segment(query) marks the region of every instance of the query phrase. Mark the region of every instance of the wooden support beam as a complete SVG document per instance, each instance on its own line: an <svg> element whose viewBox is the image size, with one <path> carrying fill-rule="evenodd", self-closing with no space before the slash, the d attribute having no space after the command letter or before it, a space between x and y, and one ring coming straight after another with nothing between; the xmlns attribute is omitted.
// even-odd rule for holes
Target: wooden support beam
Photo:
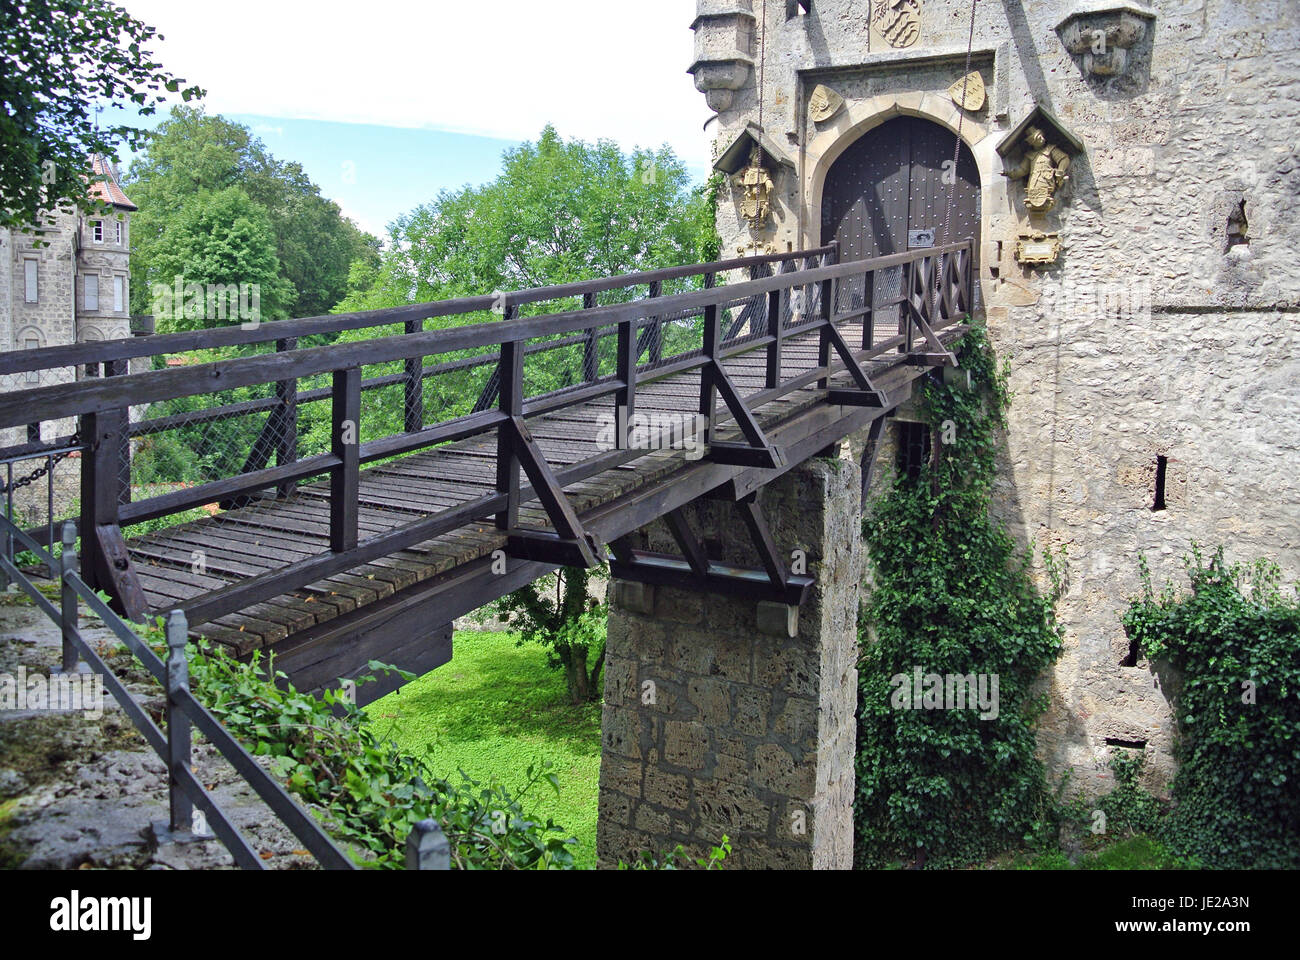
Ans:
<svg viewBox="0 0 1300 960"><path fill-rule="evenodd" d="M498 447L496 469L496 492L507 497L507 506L496 515L495 522L498 529L511 530L517 526L520 488L518 446L516 434L511 427L513 420L522 415L523 399L522 372L523 344L517 340L501 344L499 375L502 388L499 399L501 413L512 419L502 422L498 430Z"/></svg>
<svg viewBox="0 0 1300 960"><path fill-rule="evenodd" d="M709 572L710 562L702 546L692 532L686 519L679 508L665 514L665 521L675 541L693 572L700 576L705 576Z"/></svg>
<svg viewBox="0 0 1300 960"><path fill-rule="evenodd" d="M144 622L149 615L149 605L132 565L120 527L114 524L101 524L94 528L96 562L101 566L96 577L101 578L106 585L96 589L105 589L113 599L111 606L131 621Z"/></svg>
<svg viewBox="0 0 1300 960"><path fill-rule="evenodd" d="M335 553L343 553L356 547L358 539L360 449L360 394L361 372L359 367L350 367L333 373L332 429L331 440L332 452L340 461L340 465L332 469L330 475L330 550Z"/></svg>
<svg viewBox="0 0 1300 960"><path fill-rule="evenodd" d="M578 562L571 564L590 568L603 565L603 550L597 542L585 532L574 510L521 417L513 417L509 426L502 429L513 431L515 454L532 484L533 488L555 529L558 540L570 545ZM528 535L512 526L510 530L512 536ZM525 559L547 559L542 557L526 555Z"/></svg>
<svg viewBox="0 0 1300 960"><path fill-rule="evenodd" d="M422 430L424 425L423 375L422 377L423 357L407 357L403 364L403 383L404 391L403 404L405 433L413 433ZM404 323L404 333L408 335L422 333L424 328L424 320L419 318L408 320Z"/></svg>
<svg viewBox="0 0 1300 960"><path fill-rule="evenodd" d="M785 587L789 579L768 526L757 503L758 494L753 494L737 502L736 506L742 522L746 528L756 549L759 558L769 578L775 586Z"/></svg>
<svg viewBox="0 0 1300 960"><path fill-rule="evenodd" d="M712 563L706 576L698 575L686 560L668 555L644 552L638 552L630 563L616 559L611 562L611 576L615 579L671 587L688 591L742 597L759 601L770 601L796 606L803 603L814 582L810 576L789 576L784 584L775 584L764 570Z"/></svg>

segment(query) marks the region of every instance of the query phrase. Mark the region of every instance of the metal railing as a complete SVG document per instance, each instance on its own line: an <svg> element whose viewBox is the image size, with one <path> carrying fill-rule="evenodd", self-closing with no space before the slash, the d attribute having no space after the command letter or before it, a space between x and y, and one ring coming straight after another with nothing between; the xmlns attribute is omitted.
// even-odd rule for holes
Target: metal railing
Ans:
<svg viewBox="0 0 1300 960"><path fill-rule="evenodd" d="M57 608L17 566L8 549L0 552L0 568L60 629L62 637L61 674L76 674L82 661L101 678L107 690L168 769L169 831L180 836L203 837L207 831L196 829L196 808L203 813L203 820L241 869L264 870L268 867L193 772L192 733L196 727L324 869L355 870L359 865L337 846L320 825L248 751L194 695L190 687L186 650L189 628L183 611L171 610L164 622L168 653L166 662L101 599L79 574L75 525L66 522L62 531L62 553L57 557L6 517L0 517L0 530L9 544L17 544L43 560L60 585L60 604ZM81 634L79 605L84 603L167 691L164 733L96 650ZM449 845L437 821L427 820L415 825L407 840L407 867L414 869L449 869Z"/></svg>

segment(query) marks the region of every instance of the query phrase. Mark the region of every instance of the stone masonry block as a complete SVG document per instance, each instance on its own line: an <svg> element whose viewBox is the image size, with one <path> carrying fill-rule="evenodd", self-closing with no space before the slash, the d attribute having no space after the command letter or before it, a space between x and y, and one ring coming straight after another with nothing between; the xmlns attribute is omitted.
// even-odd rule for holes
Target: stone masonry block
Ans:
<svg viewBox="0 0 1300 960"><path fill-rule="evenodd" d="M664 725L661 756L664 762L689 770L700 770L703 766L708 743L707 729L701 723L673 721L667 721Z"/></svg>

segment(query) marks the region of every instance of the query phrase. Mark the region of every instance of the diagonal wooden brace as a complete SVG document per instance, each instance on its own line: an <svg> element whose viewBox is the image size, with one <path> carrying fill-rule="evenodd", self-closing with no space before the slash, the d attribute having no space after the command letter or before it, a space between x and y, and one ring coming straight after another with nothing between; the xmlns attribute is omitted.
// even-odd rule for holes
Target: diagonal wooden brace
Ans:
<svg viewBox="0 0 1300 960"><path fill-rule="evenodd" d="M931 348L931 354L942 358L941 366L958 366L955 355L944 346L922 314L913 304L909 302L909 312L911 320L917 327L924 337Z"/></svg>
<svg viewBox="0 0 1300 960"><path fill-rule="evenodd" d="M709 459L713 462L732 465L752 466L775 469L786 465L785 453L770 444L757 420L744 402L738 390L716 360L704 368L702 375L710 378L745 437L747 444L715 443L710 436Z"/></svg>
<svg viewBox="0 0 1300 960"><path fill-rule="evenodd" d="M856 385L856 389L849 390L839 389L828 390L828 400L846 406L881 407L886 405L886 395L874 385L869 376L853 356L853 352L838 329L831 323L825 328L827 337L831 345L839 355Z"/></svg>
<svg viewBox="0 0 1300 960"><path fill-rule="evenodd" d="M586 532L522 418L515 415L500 428L510 432L513 450L556 531L554 535L543 531L511 530L508 536L509 552L524 559L540 560L590 568L602 565L604 550L594 536Z"/></svg>
<svg viewBox="0 0 1300 960"><path fill-rule="evenodd" d="M789 578L765 519L757 503L758 494L754 493L737 502L736 506L743 524L748 531L759 558L773 586L784 589L787 585Z"/></svg>

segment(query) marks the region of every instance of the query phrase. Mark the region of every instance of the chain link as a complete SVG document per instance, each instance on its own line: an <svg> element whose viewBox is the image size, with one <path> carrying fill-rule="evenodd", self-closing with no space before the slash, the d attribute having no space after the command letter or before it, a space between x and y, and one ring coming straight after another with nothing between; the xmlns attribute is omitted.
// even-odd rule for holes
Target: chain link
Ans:
<svg viewBox="0 0 1300 960"><path fill-rule="evenodd" d="M81 438L78 430L70 439L69 446L73 448L47 459L45 465L37 469L30 474L16 480L11 484L0 484L0 495L9 495L39 480L52 470L55 466L73 453L81 445Z"/></svg>

